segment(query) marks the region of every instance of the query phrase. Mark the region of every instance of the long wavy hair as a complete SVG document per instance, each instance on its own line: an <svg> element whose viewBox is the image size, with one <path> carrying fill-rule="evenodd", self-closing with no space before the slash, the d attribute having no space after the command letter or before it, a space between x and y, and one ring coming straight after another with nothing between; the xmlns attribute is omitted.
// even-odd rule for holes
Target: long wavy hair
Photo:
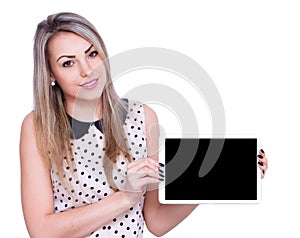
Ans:
<svg viewBox="0 0 300 238"><path fill-rule="evenodd" d="M71 143L71 139L74 138L73 131L66 112L64 102L64 95L62 90L57 84L54 88L50 86L50 79L51 71L49 61L48 42L57 33L63 31L75 33L90 42L98 51L105 63L107 77L107 81L102 93L103 117L103 122L105 138L105 151L103 159L103 165L109 185L115 190L118 190L112 177L113 165L116 161L117 156L121 153L127 158L130 163L132 159L129 152L121 115L127 110L123 100L119 98L113 86L110 71L109 59L105 45L101 37L96 29L88 20L77 14L68 12L63 12L51 15L39 23L36 30L34 40L34 73L33 77L34 103L34 110L35 130L38 148L50 171L54 167L60 180L64 182L64 166L68 166L75 167Z"/></svg>

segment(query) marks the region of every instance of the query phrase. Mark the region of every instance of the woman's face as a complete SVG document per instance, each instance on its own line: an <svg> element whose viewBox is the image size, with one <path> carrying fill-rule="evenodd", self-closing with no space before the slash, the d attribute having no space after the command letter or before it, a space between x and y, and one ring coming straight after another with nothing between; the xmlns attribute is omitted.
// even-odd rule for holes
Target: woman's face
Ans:
<svg viewBox="0 0 300 238"><path fill-rule="evenodd" d="M99 53L93 45L82 37L70 32L59 32L52 38L50 40L48 44L49 59L51 70L51 81L54 81L59 84L64 93L65 99L67 104L72 105L80 100L97 100L101 97L104 86L106 82L106 70L102 59Z"/></svg>

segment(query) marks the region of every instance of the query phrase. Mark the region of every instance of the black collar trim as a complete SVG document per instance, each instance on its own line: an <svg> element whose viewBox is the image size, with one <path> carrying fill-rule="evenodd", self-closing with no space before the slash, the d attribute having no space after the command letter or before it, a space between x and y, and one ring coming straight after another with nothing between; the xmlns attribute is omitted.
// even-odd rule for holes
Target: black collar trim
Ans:
<svg viewBox="0 0 300 238"><path fill-rule="evenodd" d="M98 120L94 122L85 122L79 121L73 118L69 115L68 114L68 118L73 131L74 138L77 139L81 138L82 137L86 134L87 134L88 130L89 130L90 126L95 125L98 130L102 133L103 133L103 119Z"/></svg>
<svg viewBox="0 0 300 238"><path fill-rule="evenodd" d="M70 124L72 128L74 137L76 139L78 139L82 137L86 134L87 134L90 127L90 126L95 125L96 128L102 133L104 133L104 128L103 119L98 120L93 122L85 122L77 120L74 118L73 118L68 114L67 114L69 121ZM126 103L126 112L122 113L121 117L124 125L124 121L125 122L128 110L128 99L123 99Z"/></svg>

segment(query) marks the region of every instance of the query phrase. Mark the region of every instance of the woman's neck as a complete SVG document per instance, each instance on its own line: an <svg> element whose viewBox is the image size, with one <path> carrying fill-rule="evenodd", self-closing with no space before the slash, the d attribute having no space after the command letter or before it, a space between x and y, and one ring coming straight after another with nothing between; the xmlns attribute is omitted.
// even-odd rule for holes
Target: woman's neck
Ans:
<svg viewBox="0 0 300 238"><path fill-rule="evenodd" d="M78 100L71 102L65 104L66 112L73 118L79 121L86 122L92 122L98 120L102 118L102 97L98 100L92 101L82 100Z"/></svg>

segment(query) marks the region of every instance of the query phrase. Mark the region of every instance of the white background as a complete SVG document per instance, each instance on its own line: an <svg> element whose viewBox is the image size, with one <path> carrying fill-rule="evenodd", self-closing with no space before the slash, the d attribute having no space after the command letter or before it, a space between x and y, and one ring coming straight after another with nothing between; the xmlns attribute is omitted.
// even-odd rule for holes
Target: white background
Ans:
<svg viewBox="0 0 300 238"><path fill-rule="evenodd" d="M20 198L19 141L20 126L23 118L32 108L32 44L36 24L50 14L61 11L74 11L86 17L97 27L105 42L111 56L126 50L141 47L163 47L178 51L196 60L208 73L218 89L223 100L226 114L226 131L230 134L258 134L269 159L269 170L263 182L263 202L258 205L201 205L185 220L164 237L203 237L292 237L300 237L299 224L299 180L299 131L299 106L300 56L300 8L296 0L272 1L262 0L242 1L238 0L182 1L60 1L12 1L1 2L1 49L1 88L0 99L1 118L0 129L1 133L0 198L0 214L1 222L0 237L28 237L23 219ZM123 77L129 88L150 79L177 78L169 73L155 70L146 70L139 72L133 72ZM210 125L207 109L203 108L199 110L199 124L203 133L209 133ZM171 130L167 117L163 112L158 114L162 125ZM193 106L206 105L200 101L189 99ZM145 238L154 237L145 230ZM123 89L121 82L118 87L121 95ZM182 90L183 95L188 97L189 93Z"/></svg>

